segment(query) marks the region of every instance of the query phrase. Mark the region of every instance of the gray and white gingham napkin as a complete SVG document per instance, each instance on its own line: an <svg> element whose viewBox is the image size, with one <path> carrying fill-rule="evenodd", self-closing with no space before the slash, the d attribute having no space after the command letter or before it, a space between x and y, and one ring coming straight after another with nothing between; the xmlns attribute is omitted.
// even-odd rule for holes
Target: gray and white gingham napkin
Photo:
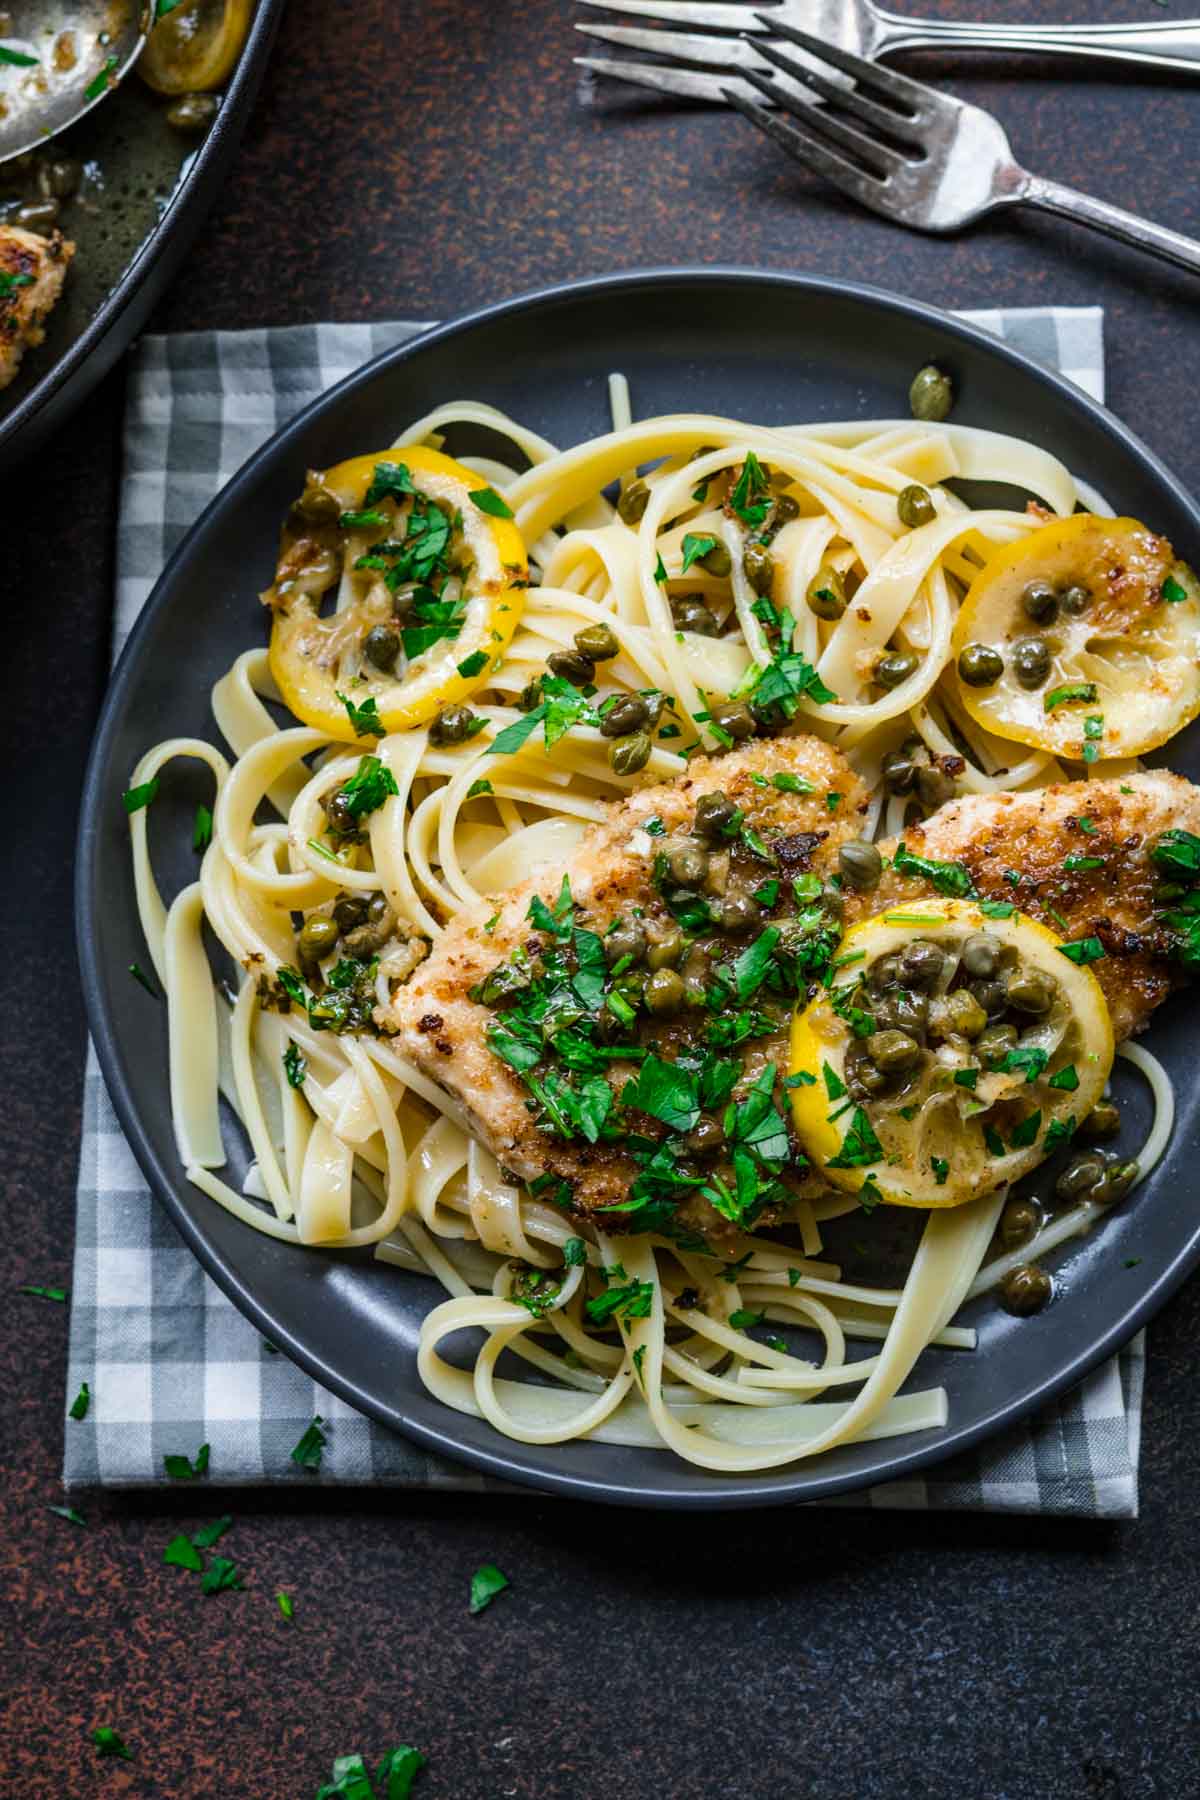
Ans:
<svg viewBox="0 0 1200 1800"><path fill-rule="evenodd" d="M477 1490L499 1485L427 1452L368 1421L275 1353L207 1277L151 1195L123 1137L89 1048L72 1291L68 1401L86 1379L93 1398L85 1420L66 1422L65 1485L148 1486L164 1481L163 1456L211 1444L210 1484L314 1480L289 1455L315 1413L327 1422L320 1482ZM191 523L243 461L298 409L368 358L420 331L418 324L397 322L145 337L130 358L113 653L118 652L162 567ZM1135 1517L1144 1347L1141 1337L1059 1403L1020 1428L920 1477L879 1486L846 1502L883 1508L988 1510L1102 1517ZM1098 399L1104 396L1101 310L1040 308L968 314L1028 354L1059 369Z"/></svg>

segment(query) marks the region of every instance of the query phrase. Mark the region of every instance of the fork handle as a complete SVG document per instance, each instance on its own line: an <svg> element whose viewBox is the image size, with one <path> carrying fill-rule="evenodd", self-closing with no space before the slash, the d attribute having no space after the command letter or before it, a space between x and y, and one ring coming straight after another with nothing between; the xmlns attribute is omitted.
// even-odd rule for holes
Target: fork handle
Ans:
<svg viewBox="0 0 1200 1800"><path fill-rule="evenodd" d="M1027 173L1015 196L1017 200L1087 225L1136 248L1153 254L1193 273L1200 274L1200 242L1173 230L1144 219L1121 208L1046 178Z"/></svg>
<svg viewBox="0 0 1200 1800"><path fill-rule="evenodd" d="M1003 25L931 20L914 20L888 13L881 16L882 33L873 54L877 55L907 47L937 48L949 46L1038 51L1123 61L1200 73L1200 20L1159 22L1136 25Z"/></svg>

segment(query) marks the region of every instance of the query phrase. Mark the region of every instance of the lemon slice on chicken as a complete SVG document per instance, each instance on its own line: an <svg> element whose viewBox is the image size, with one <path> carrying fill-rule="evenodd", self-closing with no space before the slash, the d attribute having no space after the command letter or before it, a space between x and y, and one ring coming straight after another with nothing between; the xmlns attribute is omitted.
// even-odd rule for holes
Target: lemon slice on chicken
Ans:
<svg viewBox="0 0 1200 1800"><path fill-rule="evenodd" d="M1047 524L989 558L967 592L954 629L954 659L970 646L985 646L1003 657L1003 672L989 685L971 685L954 674L963 707L978 724L993 734L1077 760L1132 757L1165 742L1200 712L1200 584L1189 567L1176 559L1170 543L1133 519L1080 514ZM1025 601L1032 584L1043 584L1043 592ZM1024 658L1027 686L1017 676Z"/></svg>
<svg viewBox="0 0 1200 1800"><path fill-rule="evenodd" d="M155 23L137 65L140 76L154 90L165 95L179 95L222 88L232 72L245 41L253 15L253 0L182 0Z"/></svg>
<svg viewBox="0 0 1200 1800"><path fill-rule="evenodd" d="M956 1206L1017 1179L1065 1141L1101 1096L1114 1056L1113 1034L1104 995L1091 970L1066 956L1055 934L1014 910L1009 917L986 916L974 902L939 899L893 907L856 925L843 940L832 983L794 1017L791 1051L795 1128L809 1157L831 1183L892 1204L936 1208ZM994 964L993 985L1022 996L1027 1010L991 1001L989 1038L980 1035L979 983L968 977L962 956L970 943L969 958L983 955ZM893 1060L902 1034L920 1053L887 1076L873 1059ZM907 1031L887 1028L887 1020L906 1022ZM1028 1010L1031 999L1046 1002L1040 1013Z"/></svg>
<svg viewBox="0 0 1200 1800"><path fill-rule="evenodd" d="M343 462L324 474L312 474L284 529L275 581L262 598L274 612L269 661L282 698L301 721L336 738L357 742L422 725L446 704L462 702L488 681L512 638L523 609L528 573L524 544L503 500L473 471L434 449L407 446Z"/></svg>

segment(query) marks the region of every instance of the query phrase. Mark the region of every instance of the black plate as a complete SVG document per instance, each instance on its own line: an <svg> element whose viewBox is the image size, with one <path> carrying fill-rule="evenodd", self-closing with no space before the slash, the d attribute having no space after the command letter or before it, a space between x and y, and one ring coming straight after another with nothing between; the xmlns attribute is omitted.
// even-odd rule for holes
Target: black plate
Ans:
<svg viewBox="0 0 1200 1800"><path fill-rule="evenodd" d="M27 352L16 379L0 393L0 469L22 462L82 402L140 331L180 264L228 172L251 110L286 0L259 0L251 29L215 122L199 144L172 131L165 121L166 100L150 91L132 72L112 96L54 141L54 148L96 169L99 185L89 203L68 202L59 224L77 248L61 297L47 321L45 342Z"/></svg>
<svg viewBox="0 0 1200 1800"><path fill-rule="evenodd" d="M280 1244L244 1227L184 1183L171 1134L162 1011L125 972L144 953L135 911L121 792L141 751L167 734L212 735L208 691L238 652L264 639L257 591L270 577L279 520L306 469L389 444L403 424L440 402L465 395L494 403L564 446L608 429L606 375L616 368L629 375L636 414L705 409L769 424L859 416L903 416L911 373L934 357L955 376L958 421L1029 436L1099 487L1119 511L1146 518L1192 560L1200 560L1200 511L1174 478L1118 421L1075 389L977 329L923 306L864 289L807 278L712 270L636 274L582 283L489 308L377 359L312 405L241 469L177 550L131 637L109 692L88 772L78 850L77 925L88 1013L109 1088L141 1168L206 1268L263 1333L349 1403L418 1441L493 1473L558 1491L630 1504L724 1507L821 1498L907 1473L975 1444L1069 1387L1146 1321L1200 1257L1200 1220L1185 1196L1197 1153L1197 1086L1189 1077L1186 1004L1169 1007L1154 1027L1153 1046L1179 1078L1180 1116L1167 1160L1095 1238L1055 1259L1066 1275L1059 1301L1035 1320L1015 1322L985 1299L965 1312L982 1334L977 1353L927 1352L914 1385L944 1382L951 1396L951 1425L939 1432L853 1447L761 1477L718 1478L661 1453L584 1443L544 1448L511 1443L483 1423L442 1408L418 1383L413 1352L420 1319L441 1290L357 1253L321 1253ZM204 786L172 771L151 818L158 865L171 891L196 876L189 829ZM1195 733L1170 749L1173 767L1200 776ZM230 1179L238 1183L246 1159L239 1148Z"/></svg>

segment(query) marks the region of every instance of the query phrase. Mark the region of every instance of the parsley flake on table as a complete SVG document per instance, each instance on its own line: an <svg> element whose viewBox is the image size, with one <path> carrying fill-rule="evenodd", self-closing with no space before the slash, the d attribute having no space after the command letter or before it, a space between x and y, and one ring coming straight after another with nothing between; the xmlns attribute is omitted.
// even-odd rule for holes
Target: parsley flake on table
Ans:
<svg viewBox="0 0 1200 1800"><path fill-rule="evenodd" d="M53 1514L80 1527L86 1527L86 1518L75 1508L68 1505L48 1505L47 1510Z"/></svg>
<svg viewBox="0 0 1200 1800"><path fill-rule="evenodd" d="M65 1302L68 1297L67 1290L58 1287L46 1286L34 1284L22 1284L18 1291L27 1295L60 1303Z"/></svg>
<svg viewBox="0 0 1200 1800"><path fill-rule="evenodd" d="M231 1515L224 1515L206 1525L199 1528L191 1535L191 1543L199 1549L208 1549L215 1545L232 1526L233 1522Z"/></svg>
<svg viewBox="0 0 1200 1800"><path fill-rule="evenodd" d="M275 1597L280 1614L285 1621L290 1622L294 1619L294 1604L290 1594L283 1590L278 1590Z"/></svg>
<svg viewBox="0 0 1200 1800"><path fill-rule="evenodd" d="M476 1570L470 1580L469 1613L476 1614L488 1607L497 1596L510 1586L509 1580L495 1565L485 1564Z"/></svg>
<svg viewBox="0 0 1200 1800"><path fill-rule="evenodd" d="M323 1449L328 1441L322 1429L324 1421L320 1415L316 1415L289 1454L292 1460L305 1469L320 1470Z"/></svg>
<svg viewBox="0 0 1200 1800"><path fill-rule="evenodd" d="M81 1385L80 1389L69 1409L69 1417L74 1420L81 1421L86 1417L89 1409L91 1397L89 1385L85 1380Z"/></svg>
<svg viewBox="0 0 1200 1800"><path fill-rule="evenodd" d="M164 1564L177 1566L191 1572L203 1572L205 1565L203 1556L186 1535L178 1534L166 1546L163 1555Z"/></svg>
<svg viewBox="0 0 1200 1800"><path fill-rule="evenodd" d="M318 1790L316 1800L376 1800L361 1754L335 1758L332 1768L333 1782L324 1785Z"/></svg>
<svg viewBox="0 0 1200 1800"><path fill-rule="evenodd" d="M115 1757L127 1760L133 1760L133 1754L117 1731L110 1727L103 1726L94 1728L91 1735L100 1756Z"/></svg>
<svg viewBox="0 0 1200 1800"><path fill-rule="evenodd" d="M196 1479L205 1473L209 1465L210 1453L210 1445L206 1442L201 1444L195 1458L194 1464L185 1454L165 1454L163 1460L166 1474L173 1479L184 1480Z"/></svg>
<svg viewBox="0 0 1200 1800"><path fill-rule="evenodd" d="M206 1596L226 1591L240 1591L244 1586L233 1561L216 1554L201 1579L201 1590Z"/></svg>

